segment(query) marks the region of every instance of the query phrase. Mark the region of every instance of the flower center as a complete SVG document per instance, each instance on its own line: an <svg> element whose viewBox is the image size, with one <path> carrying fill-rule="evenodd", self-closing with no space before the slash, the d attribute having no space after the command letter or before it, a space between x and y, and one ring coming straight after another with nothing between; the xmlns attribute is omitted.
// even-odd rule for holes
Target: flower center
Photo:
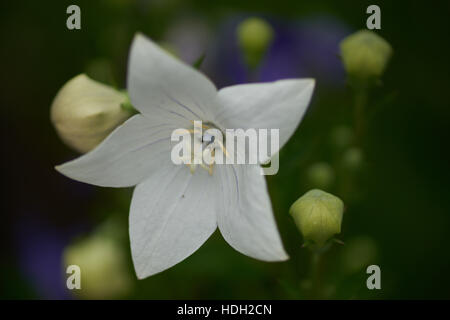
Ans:
<svg viewBox="0 0 450 320"><path fill-rule="evenodd" d="M193 138L191 142L190 154L189 160L184 162L190 169L191 173L194 173L198 165L202 168L208 171L210 175L212 175L214 166L218 152L222 153L226 155L227 152L224 146L222 131L215 125L209 122L195 121L191 121L194 125L189 129L187 130Z"/></svg>

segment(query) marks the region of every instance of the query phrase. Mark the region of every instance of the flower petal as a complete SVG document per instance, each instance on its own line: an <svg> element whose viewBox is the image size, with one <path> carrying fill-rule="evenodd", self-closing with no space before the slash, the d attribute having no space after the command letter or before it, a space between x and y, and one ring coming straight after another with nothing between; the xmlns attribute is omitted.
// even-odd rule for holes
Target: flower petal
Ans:
<svg viewBox="0 0 450 320"><path fill-rule="evenodd" d="M215 230L217 226L214 210L214 179L204 170L198 170L193 174L184 166L171 165L165 167L146 181L136 187L133 196L130 212L130 238L133 261L137 276L141 279L160 272L182 261L198 249L209 237Z"/></svg>
<svg viewBox="0 0 450 320"><path fill-rule="evenodd" d="M171 162L171 134L175 126L164 122L156 116L150 120L141 115L135 115L113 131L100 145L85 155L56 167L59 172L75 180L95 185L109 187L126 187L135 185L142 181L163 164Z"/></svg>
<svg viewBox="0 0 450 320"><path fill-rule="evenodd" d="M199 120L210 121L217 108L217 91L213 83L202 74L164 51L149 39L138 33L134 38L131 48L128 69L127 87L133 105L144 114L153 115L157 113L180 123L192 120Z"/></svg>
<svg viewBox="0 0 450 320"><path fill-rule="evenodd" d="M219 91L218 96L222 108L216 117L216 121L226 128L241 128L245 130L249 128L260 129L279 129L279 148L283 146L294 132L299 124L309 104L315 84L314 79L290 79L267 83L237 85L224 88ZM271 155L275 154L278 150L272 150Z"/></svg>
<svg viewBox="0 0 450 320"><path fill-rule="evenodd" d="M235 249L244 254L254 258L266 261L280 261L288 259L288 256L284 250L276 225L274 218L264 176L260 175L260 167L256 165L238 165L234 166L228 165L220 165L216 167L222 181L221 188L222 195L219 199L217 211L218 215L218 225L221 232L226 241Z"/></svg>

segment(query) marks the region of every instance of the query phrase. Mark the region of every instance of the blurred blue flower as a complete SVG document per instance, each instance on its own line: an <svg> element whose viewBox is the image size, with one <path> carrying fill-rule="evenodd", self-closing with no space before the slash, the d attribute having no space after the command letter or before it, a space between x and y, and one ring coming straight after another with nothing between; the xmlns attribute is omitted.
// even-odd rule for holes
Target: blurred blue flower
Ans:
<svg viewBox="0 0 450 320"><path fill-rule="evenodd" d="M294 23L291 28L294 30L298 61L303 66L308 75L317 79L321 82L330 85L343 85L345 82L345 73L343 65L339 57L339 42L346 36L351 33L351 29L342 22L333 17L327 16L320 16L310 18Z"/></svg>
<svg viewBox="0 0 450 320"><path fill-rule="evenodd" d="M63 250L73 236L80 233L80 228L74 228L70 230L63 230L57 227L53 228L40 222L35 219L20 222L15 231L19 264L23 274L32 285L38 295L38 298L45 299L70 299L71 295L65 285L66 277L64 271L62 259Z"/></svg>
<svg viewBox="0 0 450 320"><path fill-rule="evenodd" d="M236 30L237 25L249 16L235 16L226 21L220 28L216 45L214 61L209 61L209 67L215 82L221 86L225 86L240 83L259 81L275 81L283 78L302 77L312 77L324 84L331 86L340 86L344 84L345 76L342 64L338 56L339 52L339 41L350 33L350 29L342 22L333 17L319 16L296 21L283 21L271 18L265 19L273 26L275 33L274 41L261 66L258 75L249 75L237 43Z"/></svg>

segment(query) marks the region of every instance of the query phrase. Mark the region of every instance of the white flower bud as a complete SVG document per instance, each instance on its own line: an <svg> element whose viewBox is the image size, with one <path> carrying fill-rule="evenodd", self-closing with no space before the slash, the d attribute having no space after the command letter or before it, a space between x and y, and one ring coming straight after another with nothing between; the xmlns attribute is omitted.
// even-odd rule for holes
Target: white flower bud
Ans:
<svg viewBox="0 0 450 320"><path fill-rule="evenodd" d="M59 91L53 101L51 108L51 120L59 136L67 145L80 152L85 153L97 146L108 134L133 114L128 110L120 106L127 101L127 96L123 93L91 79L84 74L80 74L67 82Z"/></svg>

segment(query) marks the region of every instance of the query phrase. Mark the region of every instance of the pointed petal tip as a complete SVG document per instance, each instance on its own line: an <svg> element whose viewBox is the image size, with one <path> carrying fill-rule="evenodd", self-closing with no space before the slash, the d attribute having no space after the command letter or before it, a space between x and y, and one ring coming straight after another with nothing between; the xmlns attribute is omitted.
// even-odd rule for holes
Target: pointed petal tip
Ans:
<svg viewBox="0 0 450 320"><path fill-rule="evenodd" d="M146 274L142 272L137 270L136 268L135 271L138 281L139 280L143 280L150 276L152 275L150 274Z"/></svg>
<svg viewBox="0 0 450 320"><path fill-rule="evenodd" d="M290 256L286 253L283 254L285 255L281 258L280 262L281 260L281 262L286 261L290 259Z"/></svg>
<svg viewBox="0 0 450 320"><path fill-rule="evenodd" d="M133 42L135 42L137 40L146 40L148 39L147 36L143 35L145 34L140 31L139 31L135 33L133 38Z"/></svg>
<svg viewBox="0 0 450 320"><path fill-rule="evenodd" d="M139 280L143 280L145 277L136 270L135 269L136 278Z"/></svg>
<svg viewBox="0 0 450 320"><path fill-rule="evenodd" d="M147 278L153 274L147 270L144 269L142 263L137 263L136 258L132 253L132 259L133 265L137 279L140 280Z"/></svg>
<svg viewBox="0 0 450 320"><path fill-rule="evenodd" d="M132 42L131 41L130 52L131 52L134 50L136 50L136 46L141 45L147 43L152 43L153 41L143 33L139 31L134 34L134 36Z"/></svg>
<svg viewBox="0 0 450 320"><path fill-rule="evenodd" d="M284 252L273 253L269 255L261 256L251 255L244 253L246 255L250 257L258 260L267 262L271 263L284 262L290 259L289 255L286 252L282 251Z"/></svg>
<svg viewBox="0 0 450 320"><path fill-rule="evenodd" d="M303 92L307 92L307 94L312 95L315 89L316 85L316 79L312 78L301 78L299 82L300 85L301 83L302 90Z"/></svg>
<svg viewBox="0 0 450 320"><path fill-rule="evenodd" d="M168 269L168 268L161 269L149 268L146 264L138 263L136 262L134 257L132 257L135 273L138 279L138 280L142 280L160 273Z"/></svg>
<svg viewBox="0 0 450 320"><path fill-rule="evenodd" d="M64 174L63 171L64 164L59 164L61 165L55 165L54 168L56 171L62 174Z"/></svg>
<svg viewBox="0 0 450 320"><path fill-rule="evenodd" d="M312 86L312 88L314 88L316 84L316 79L314 78L294 78L290 79L283 79L275 81L275 82L282 81L280 82L287 81L292 81L302 85L305 88Z"/></svg>
<svg viewBox="0 0 450 320"><path fill-rule="evenodd" d="M313 90L316 84L316 79L314 78L303 78L300 80L306 81L304 82L308 82L308 85L312 87Z"/></svg>
<svg viewBox="0 0 450 320"><path fill-rule="evenodd" d="M68 167L70 171L71 163L73 162L77 160L78 159L74 159L64 163L57 165L54 166L54 169L61 174L67 177L72 178L67 171L67 169Z"/></svg>
<svg viewBox="0 0 450 320"><path fill-rule="evenodd" d="M272 257L267 261L272 262L282 262L286 261L290 259L289 255L283 250L284 251L280 252Z"/></svg>
<svg viewBox="0 0 450 320"><path fill-rule="evenodd" d="M62 163L64 164L56 165L55 164L54 169L60 174L70 179L76 180L79 181L76 177L71 175L70 172L67 171L67 164L69 163Z"/></svg>

